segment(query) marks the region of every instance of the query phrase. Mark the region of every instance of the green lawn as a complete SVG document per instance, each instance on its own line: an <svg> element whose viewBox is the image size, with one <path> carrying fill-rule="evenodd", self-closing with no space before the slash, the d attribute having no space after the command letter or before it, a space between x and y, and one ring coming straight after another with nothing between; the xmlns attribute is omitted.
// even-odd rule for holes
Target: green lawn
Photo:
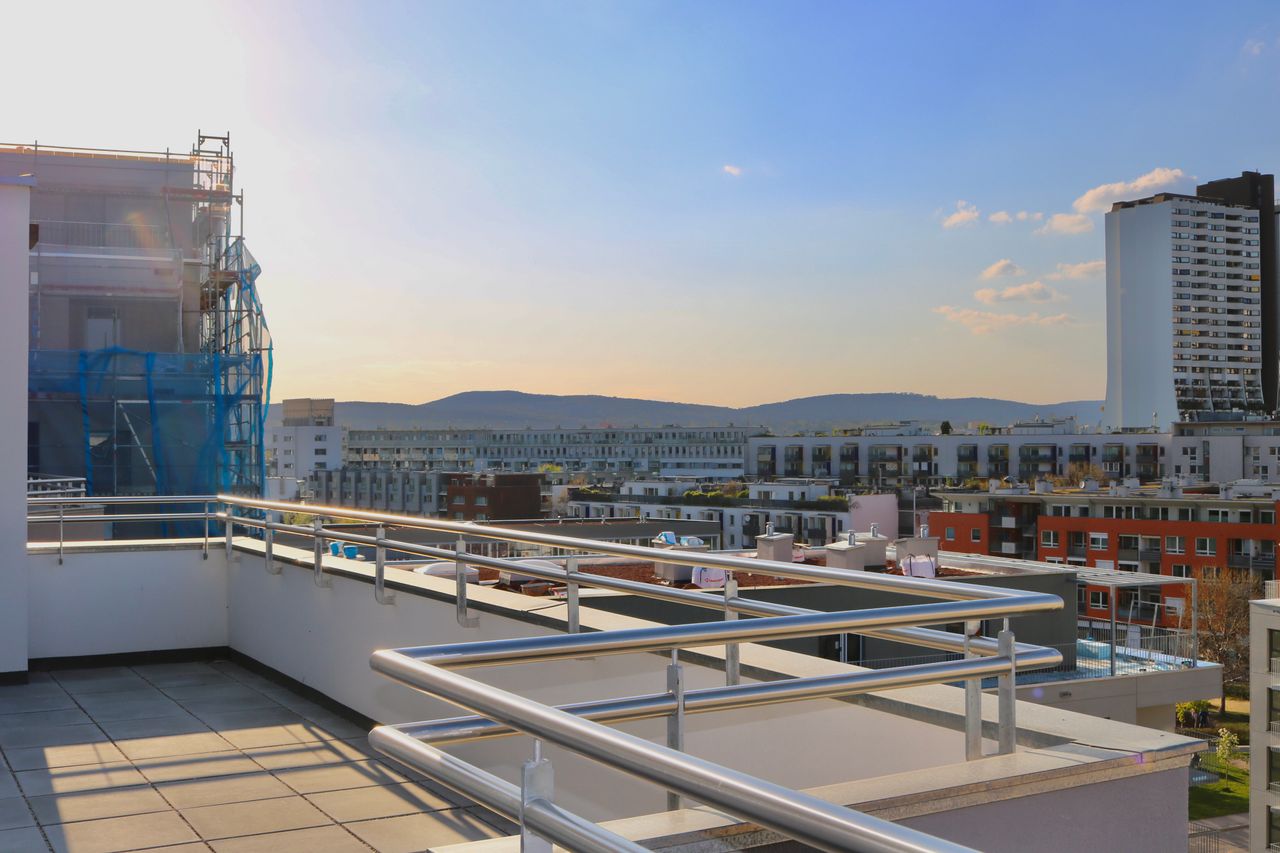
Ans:
<svg viewBox="0 0 1280 853"><path fill-rule="evenodd" d="M1205 769L1223 776L1221 781L1204 786L1192 786L1189 793L1189 820L1197 820L1247 812L1249 803L1249 774L1246 759L1226 766L1220 765L1212 753L1201 755L1201 764Z"/></svg>

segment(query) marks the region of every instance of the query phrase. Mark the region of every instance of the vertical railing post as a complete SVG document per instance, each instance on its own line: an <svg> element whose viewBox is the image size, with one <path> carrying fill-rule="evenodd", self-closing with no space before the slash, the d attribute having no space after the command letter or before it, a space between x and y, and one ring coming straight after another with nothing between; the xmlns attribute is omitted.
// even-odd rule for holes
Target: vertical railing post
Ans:
<svg viewBox="0 0 1280 853"><path fill-rule="evenodd" d="M264 545L264 560L266 571L270 574L277 575L282 572L283 566L277 567L274 557L274 531L271 525L273 523L275 512L268 510L264 514L265 525L263 529Z"/></svg>
<svg viewBox="0 0 1280 853"><path fill-rule="evenodd" d="M322 588L331 586L331 582L324 573L323 566L324 542L322 533L323 525L323 519L319 516L314 516L312 524L313 530L313 580L316 586Z"/></svg>
<svg viewBox="0 0 1280 853"><path fill-rule="evenodd" d="M459 625L470 628L478 626L478 617L468 617L467 608L467 592L465 555L468 551L464 536L459 535L455 548L455 584L456 618Z"/></svg>
<svg viewBox="0 0 1280 853"><path fill-rule="evenodd" d="M65 505L60 501L58 505L59 513L59 533L58 556L58 562L61 566L64 561L64 509Z"/></svg>
<svg viewBox="0 0 1280 853"><path fill-rule="evenodd" d="M1116 645L1117 639L1116 635L1117 629L1116 606L1116 598L1119 587L1111 587L1108 592L1110 608L1109 621L1110 619L1110 669L1109 673L1113 678L1116 674Z"/></svg>
<svg viewBox="0 0 1280 853"><path fill-rule="evenodd" d="M1009 625L1009 620L1005 618L1003 630L998 633L999 654L1009 660L1008 671L998 677L998 708L999 712L998 731L998 754L1009 754L1016 751L1016 660L1014 634Z"/></svg>
<svg viewBox="0 0 1280 853"><path fill-rule="evenodd" d="M577 568L578 558L574 556L569 556L566 562L566 582L567 629L569 633L579 633L580 629L579 594L579 587L575 579Z"/></svg>
<svg viewBox="0 0 1280 853"><path fill-rule="evenodd" d="M725 670L726 684L732 686L740 683L740 646L736 643L727 643L725 649ZM729 621L735 621L738 617L738 612L730 606L731 601L737 598L738 592L738 584L733 573L729 572L726 576L724 589L725 609L724 620Z"/></svg>
<svg viewBox="0 0 1280 853"><path fill-rule="evenodd" d="M230 504L225 504L226 508L224 526L225 550L225 556L228 563L232 562L233 554L233 520L234 506Z"/></svg>
<svg viewBox="0 0 1280 853"><path fill-rule="evenodd" d="M554 772L550 761L542 756L542 740L534 740L534 758L522 764L521 781L521 797L519 818L520 830L520 853L552 853L553 848L550 841L536 834L530 829L525 820L525 808L538 799L550 803L554 795Z"/></svg>
<svg viewBox="0 0 1280 853"><path fill-rule="evenodd" d="M210 505L208 501L203 502L204 518L204 526L202 552L202 559L207 560L209 552L210 520Z"/></svg>
<svg viewBox="0 0 1280 853"><path fill-rule="evenodd" d="M667 668L667 688L675 700L675 708L667 720L667 746L673 750L684 751L685 703L685 687L683 667L679 662L678 649L671 649L671 663ZM681 807L679 794L668 790L667 799L667 810L677 810Z"/></svg>
<svg viewBox="0 0 1280 853"><path fill-rule="evenodd" d="M1195 578L1191 578L1191 655L1192 667L1198 666L1199 643L1198 634L1198 583Z"/></svg>
<svg viewBox="0 0 1280 853"><path fill-rule="evenodd" d="M965 731L965 748L966 760L975 760L982 757L982 740L981 679L971 678L964 681ZM980 631L980 623L972 621L964 623L964 655L967 660L976 656L970 649L971 638Z"/></svg>
<svg viewBox="0 0 1280 853"><path fill-rule="evenodd" d="M393 604L395 595L385 590L386 536L385 527L380 524L377 528L375 534L376 543L375 548L375 600L380 604L386 605Z"/></svg>

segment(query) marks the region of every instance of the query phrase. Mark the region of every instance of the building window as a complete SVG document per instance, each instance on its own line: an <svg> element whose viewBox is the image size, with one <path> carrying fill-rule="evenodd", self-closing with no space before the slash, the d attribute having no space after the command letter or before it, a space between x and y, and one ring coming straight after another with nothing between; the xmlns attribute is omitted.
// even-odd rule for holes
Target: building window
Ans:
<svg viewBox="0 0 1280 853"><path fill-rule="evenodd" d="M1212 556L1216 555L1216 540L1209 537L1197 537L1195 545L1197 555L1204 556Z"/></svg>
<svg viewBox="0 0 1280 853"><path fill-rule="evenodd" d="M1107 591L1091 590L1089 594L1090 607L1096 609L1105 609L1109 607L1109 595Z"/></svg>
<svg viewBox="0 0 1280 853"><path fill-rule="evenodd" d="M477 506L488 506L488 501L487 496L481 495L475 498L474 504Z"/></svg>
<svg viewBox="0 0 1280 853"><path fill-rule="evenodd" d="M1185 578L1189 578L1192 576L1190 566L1186 564L1173 564L1171 567L1171 575L1175 577Z"/></svg>
<svg viewBox="0 0 1280 853"><path fill-rule="evenodd" d="M952 542L955 538L955 527L946 527L945 530L945 539Z"/></svg>
<svg viewBox="0 0 1280 853"><path fill-rule="evenodd" d="M1165 536L1165 549L1168 554L1181 554L1185 553L1185 538L1181 536Z"/></svg>
<svg viewBox="0 0 1280 853"><path fill-rule="evenodd" d="M1041 546L1047 548L1059 548L1059 543L1058 532L1053 530L1046 530L1041 532Z"/></svg>
<svg viewBox="0 0 1280 853"><path fill-rule="evenodd" d="M971 528L971 542L980 542L982 537L980 528Z"/></svg>
<svg viewBox="0 0 1280 853"><path fill-rule="evenodd" d="M465 498L462 494L457 494L452 497L452 503L456 505L461 505L466 503Z"/></svg>
<svg viewBox="0 0 1280 853"><path fill-rule="evenodd" d="M1089 550L1106 550L1108 547L1108 534L1091 532L1089 535Z"/></svg>
<svg viewBox="0 0 1280 853"><path fill-rule="evenodd" d="M1200 571L1202 579L1211 580L1220 578L1220 568L1216 566L1203 566Z"/></svg>
<svg viewBox="0 0 1280 853"><path fill-rule="evenodd" d="M316 434L314 438L315 442L326 442L328 437L326 434Z"/></svg>
<svg viewBox="0 0 1280 853"><path fill-rule="evenodd" d="M314 455L319 456L327 456L327 448L314 448Z"/></svg>

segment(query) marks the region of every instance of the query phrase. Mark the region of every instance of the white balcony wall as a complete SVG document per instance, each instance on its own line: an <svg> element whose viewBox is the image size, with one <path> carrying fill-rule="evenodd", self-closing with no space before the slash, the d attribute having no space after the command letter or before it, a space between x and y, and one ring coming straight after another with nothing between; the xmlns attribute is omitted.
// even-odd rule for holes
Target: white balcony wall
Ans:
<svg viewBox="0 0 1280 853"><path fill-rule="evenodd" d="M1156 758L1165 749L1183 750L1175 736L1022 703L1018 720L1045 745L989 762L963 762L961 733L939 724L958 703L954 688L935 687L888 693L900 714L829 700L688 717L686 748L692 753L793 788L819 788L839 800L990 851L1077 849L1101 827L1111 836L1131 826L1130 850L1170 850L1185 831L1173 812L1186 814L1186 759L1137 773L1130 748ZM216 543L204 561L197 543L169 547L119 543L72 543L62 566L50 545L35 546L29 559L32 656L63 657L165 649L228 646L382 723L456 716L460 711L375 674L367 662L374 649L559 633L564 607L542 599L471 586L475 629L457 625L449 580L405 575L393 606L374 602L369 564L335 559L330 588L314 585L309 552L280 547L277 554L290 562L278 576L267 573L261 554L239 550L231 564ZM634 653L588 660L468 670L476 678L542 702L557 703L664 691L666 656ZM553 747L547 752L556 764L557 802L596 820L650 815L651 831L664 836L680 825L664 823L665 792ZM533 748L521 737L455 746L451 752L514 781ZM743 664L792 675L813 675L844 670L840 663L751 645L743 647ZM703 660L686 663L690 689L723 684L723 673L703 664L722 650L702 649ZM602 631L651 624L583 607L583 627ZM626 731L662 742L664 719L624 725Z"/></svg>
<svg viewBox="0 0 1280 853"><path fill-rule="evenodd" d="M25 472L27 463L27 376L29 264L30 178L15 178L0 170L0 363L6 367L0 374L0 412L4 413L0 429L0 612L0 678L7 673L21 673L27 669L28 626L25 552Z"/></svg>
<svg viewBox="0 0 1280 853"><path fill-rule="evenodd" d="M208 560L201 559L199 547L139 547L101 542L68 543L64 562L59 566L56 546L44 546L28 557L30 572L30 656L36 659L180 649L214 648L228 646L228 579L224 551L212 546Z"/></svg>
<svg viewBox="0 0 1280 853"><path fill-rule="evenodd" d="M279 576L266 574L261 557L243 555L229 570L230 646L379 721L400 722L456 716L464 712L391 681L369 669L369 655L374 649L542 635L562 632L496 613L477 611L479 627L459 627L451 599L452 581L414 576L412 582L439 597L399 593L394 606L376 604L369 583L337 576L331 588L316 587L310 571L288 566ZM686 747L690 752L790 787L805 787L930 767L964 760L961 733L839 702L821 701L688 717ZM665 691L665 655L631 654L594 659L467 670L475 678L549 704ZM662 811L666 792L554 748L548 752L556 764L558 802L595 820ZM533 754L529 739L514 738L454 747L450 751L515 782L519 778L519 765ZM469 588L476 603L506 608L516 616L530 610L560 620L564 607L547 608L549 601L475 586ZM583 608L583 625L602 629L643 626L651 623ZM686 674L688 689L724 684L723 672L688 664ZM660 743L666 738L664 719L621 725L622 729ZM874 737L854 736L860 732L876 732Z"/></svg>

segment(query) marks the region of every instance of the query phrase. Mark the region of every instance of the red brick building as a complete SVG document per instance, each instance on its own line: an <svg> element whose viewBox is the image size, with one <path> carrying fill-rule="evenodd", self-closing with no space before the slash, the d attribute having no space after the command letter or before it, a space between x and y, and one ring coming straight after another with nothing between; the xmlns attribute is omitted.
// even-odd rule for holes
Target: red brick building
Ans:
<svg viewBox="0 0 1280 853"><path fill-rule="evenodd" d="M446 504L441 515L449 519L483 521L514 519L534 519L542 517L542 476L537 474L498 473L482 474L449 474L446 489Z"/></svg>
<svg viewBox="0 0 1280 853"><path fill-rule="evenodd" d="M1198 579L1215 579L1224 568L1250 570L1263 580L1275 579L1275 555L1280 529L1277 525L1277 497L1269 487L1228 487L1221 492L1187 493L1167 486L1159 488L1063 489L1033 491L1024 487L985 492L943 492L944 510L929 512L930 533L939 537L941 550L1037 560L1052 563ZM1180 587L1153 587L1125 591L1116 607L1128 617L1170 627L1185 626L1187 619L1185 593ZM1080 616L1095 619L1107 618L1111 604L1107 588L1081 585Z"/></svg>

